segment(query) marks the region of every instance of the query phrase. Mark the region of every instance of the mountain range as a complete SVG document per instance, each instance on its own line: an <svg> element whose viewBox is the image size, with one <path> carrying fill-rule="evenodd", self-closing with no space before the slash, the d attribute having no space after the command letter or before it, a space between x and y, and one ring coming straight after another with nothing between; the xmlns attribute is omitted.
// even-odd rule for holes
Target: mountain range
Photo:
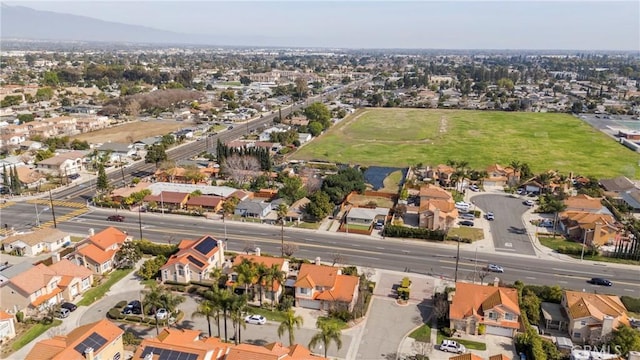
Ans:
<svg viewBox="0 0 640 360"><path fill-rule="evenodd" d="M163 30L142 26L101 20L89 17L46 11L37 10L22 6L13 6L2 4L0 10L0 35L2 39L62 41L75 41L121 43L165 44L194 45L205 45L260 46L273 46L281 44L289 39L282 39L260 36L243 36L222 34L213 36L198 34L187 34Z"/></svg>

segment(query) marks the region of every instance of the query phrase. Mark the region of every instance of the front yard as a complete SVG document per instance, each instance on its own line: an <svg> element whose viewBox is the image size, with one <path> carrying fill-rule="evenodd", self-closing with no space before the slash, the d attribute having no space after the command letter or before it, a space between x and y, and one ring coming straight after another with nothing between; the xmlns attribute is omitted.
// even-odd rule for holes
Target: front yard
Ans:
<svg viewBox="0 0 640 360"><path fill-rule="evenodd" d="M582 244L577 242L571 241L561 237L551 238L553 237L539 237L539 240L542 245L551 249L558 253L567 255L577 259L581 259ZM640 262L626 259L621 259L599 255L592 255L587 247L585 248L584 257L585 260L627 264L640 265Z"/></svg>
<svg viewBox="0 0 640 360"><path fill-rule="evenodd" d="M104 281L99 285L86 291L82 299L78 302L77 306L87 306L98 300L104 296L106 292L108 292L111 287L112 286L123 278L134 269L118 269L109 274L108 280Z"/></svg>
<svg viewBox="0 0 640 360"><path fill-rule="evenodd" d="M47 324L39 323L34 324L16 323L16 330L17 336L13 339L3 344L2 350L1 354L3 358L7 358L9 354L20 349L50 329L60 325L62 321L55 318L51 323Z"/></svg>
<svg viewBox="0 0 640 360"><path fill-rule="evenodd" d="M468 349L474 350L485 351L487 347L486 343L463 339L455 337L447 337L440 329L437 334L437 344L441 344L443 340L448 339L453 340L463 345Z"/></svg>
<svg viewBox="0 0 640 360"><path fill-rule="evenodd" d="M469 227L458 227L456 228L451 228L447 234L447 239L455 241L456 237L458 237L462 240L468 239L472 242L484 239L484 234L483 229L479 228Z"/></svg>

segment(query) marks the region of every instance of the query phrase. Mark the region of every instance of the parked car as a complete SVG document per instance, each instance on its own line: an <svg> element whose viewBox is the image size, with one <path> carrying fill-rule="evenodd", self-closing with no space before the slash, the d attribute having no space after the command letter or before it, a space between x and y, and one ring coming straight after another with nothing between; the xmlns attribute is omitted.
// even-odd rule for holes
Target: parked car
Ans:
<svg viewBox="0 0 640 360"><path fill-rule="evenodd" d="M68 178L71 180L74 180L80 178L80 174L71 174L69 176L68 174Z"/></svg>
<svg viewBox="0 0 640 360"><path fill-rule="evenodd" d="M459 217L466 220L475 220L475 215L471 213L463 213L462 215L461 213Z"/></svg>
<svg viewBox="0 0 640 360"><path fill-rule="evenodd" d="M63 302L60 306L60 307L68 310L71 312L75 311L77 308L78 307L74 304L69 302Z"/></svg>
<svg viewBox="0 0 640 360"><path fill-rule="evenodd" d="M441 344L439 345L439 349L442 351L453 353L462 354L466 352L466 348L464 345L460 344L453 340L443 340Z"/></svg>
<svg viewBox="0 0 640 360"><path fill-rule="evenodd" d="M253 324L262 325L266 324L266 319L264 316L258 315L250 315L246 317L245 318L245 323Z"/></svg>
<svg viewBox="0 0 640 360"><path fill-rule="evenodd" d="M593 278L587 281L587 282L594 285L609 286L609 287L613 285L613 284L610 280L602 278Z"/></svg>
<svg viewBox="0 0 640 360"><path fill-rule="evenodd" d="M493 221L495 218L495 216L493 212L487 212L486 215L486 219L490 221Z"/></svg>
<svg viewBox="0 0 640 360"><path fill-rule="evenodd" d="M124 216L120 215L112 215L108 217L107 220L108 221L123 222L125 218Z"/></svg>
<svg viewBox="0 0 640 360"><path fill-rule="evenodd" d="M142 307L140 301L136 300L134 300L130 302L123 308L122 313L127 315L129 314L133 314L138 315L142 314Z"/></svg>
<svg viewBox="0 0 640 360"><path fill-rule="evenodd" d="M161 309L158 309L155 315L156 318L162 320L168 318L169 314L167 310L163 308L159 308Z"/></svg>
<svg viewBox="0 0 640 360"><path fill-rule="evenodd" d="M517 189L517 194L521 195L525 195L526 194L526 190L522 188L518 188L520 189Z"/></svg>
<svg viewBox="0 0 640 360"><path fill-rule="evenodd" d="M474 222L470 220L464 220L459 222L459 225L463 226L467 226L472 227L474 226Z"/></svg>
<svg viewBox="0 0 640 360"><path fill-rule="evenodd" d="M70 315L71 311L65 308L61 308L56 310L55 309L54 316L61 319L67 318Z"/></svg>
<svg viewBox="0 0 640 360"><path fill-rule="evenodd" d="M480 189L477 185L473 184L469 186L469 189L474 192L478 192Z"/></svg>
<svg viewBox="0 0 640 360"><path fill-rule="evenodd" d="M488 264L487 269L487 271L499 273L504 273L504 271L503 267L500 266L495 264Z"/></svg>
<svg viewBox="0 0 640 360"><path fill-rule="evenodd" d="M532 200L530 199L527 200L522 203L527 206L532 206L536 203Z"/></svg>

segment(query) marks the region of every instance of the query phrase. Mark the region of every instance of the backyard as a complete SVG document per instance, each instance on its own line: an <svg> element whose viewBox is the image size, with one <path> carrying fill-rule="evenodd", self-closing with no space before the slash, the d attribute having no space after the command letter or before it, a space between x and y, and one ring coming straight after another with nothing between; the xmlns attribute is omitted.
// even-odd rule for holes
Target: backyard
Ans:
<svg viewBox="0 0 640 360"><path fill-rule="evenodd" d="M395 109L369 109L352 115L291 155L291 159L306 160L316 160L356 164L367 166L374 165L399 167L425 163L434 165L444 163L450 159L468 161L470 168L483 169L494 163L507 164L514 160L527 163L535 173L553 169L565 173L573 172L595 177L612 177L623 174L636 179L640 173L636 170L640 155L618 144L604 134L578 119L566 114L447 110Z"/></svg>
<svg viewBox="0 0 640 360"><path fill-rule="evenodd" d="M151 120L147 122L131 122L100 130L73 136L72 139L76 139L94 144L99 143L113 142L120 143L129 143L149 137L159 135L164 135L176 130L187 127L189 123L185 122L180 122L172 120Z"/></svg>
<svg viewBox="0 0 640 360"><path fill-rule="evenodd" d="M357 194L353 195L349 198L349 202L355 206L364 206L370 204L375 203L377 207L392 208L394 203L393 200L384 197L374 196L369 196Z"/></svg>

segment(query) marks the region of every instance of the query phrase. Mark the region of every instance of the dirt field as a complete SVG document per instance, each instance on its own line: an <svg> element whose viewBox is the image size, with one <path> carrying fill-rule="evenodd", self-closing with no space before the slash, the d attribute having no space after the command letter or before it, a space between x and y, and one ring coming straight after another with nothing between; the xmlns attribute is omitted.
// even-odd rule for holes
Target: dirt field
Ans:
<svg viewBox="0 0 640 360"><path fill-rule="evenodd" d="M378 207L385 207L389 208L393 207L393 201L389 199L381 197L368 196L362 195L353 195L348 201L353 204L358 206L367 205L371 201L375 201Z"/></svg>
<svg viewBox="0 0 640 360"><path fill-rule="evenodd" d="M145 122L139 121L125 124L93 132L73 136L72 139L86 140L90 143L121 142L128 143L143 139L147 137L166 134L175 130L191 126L191 122L180 122L172 120L152 120Z"/></svg>

